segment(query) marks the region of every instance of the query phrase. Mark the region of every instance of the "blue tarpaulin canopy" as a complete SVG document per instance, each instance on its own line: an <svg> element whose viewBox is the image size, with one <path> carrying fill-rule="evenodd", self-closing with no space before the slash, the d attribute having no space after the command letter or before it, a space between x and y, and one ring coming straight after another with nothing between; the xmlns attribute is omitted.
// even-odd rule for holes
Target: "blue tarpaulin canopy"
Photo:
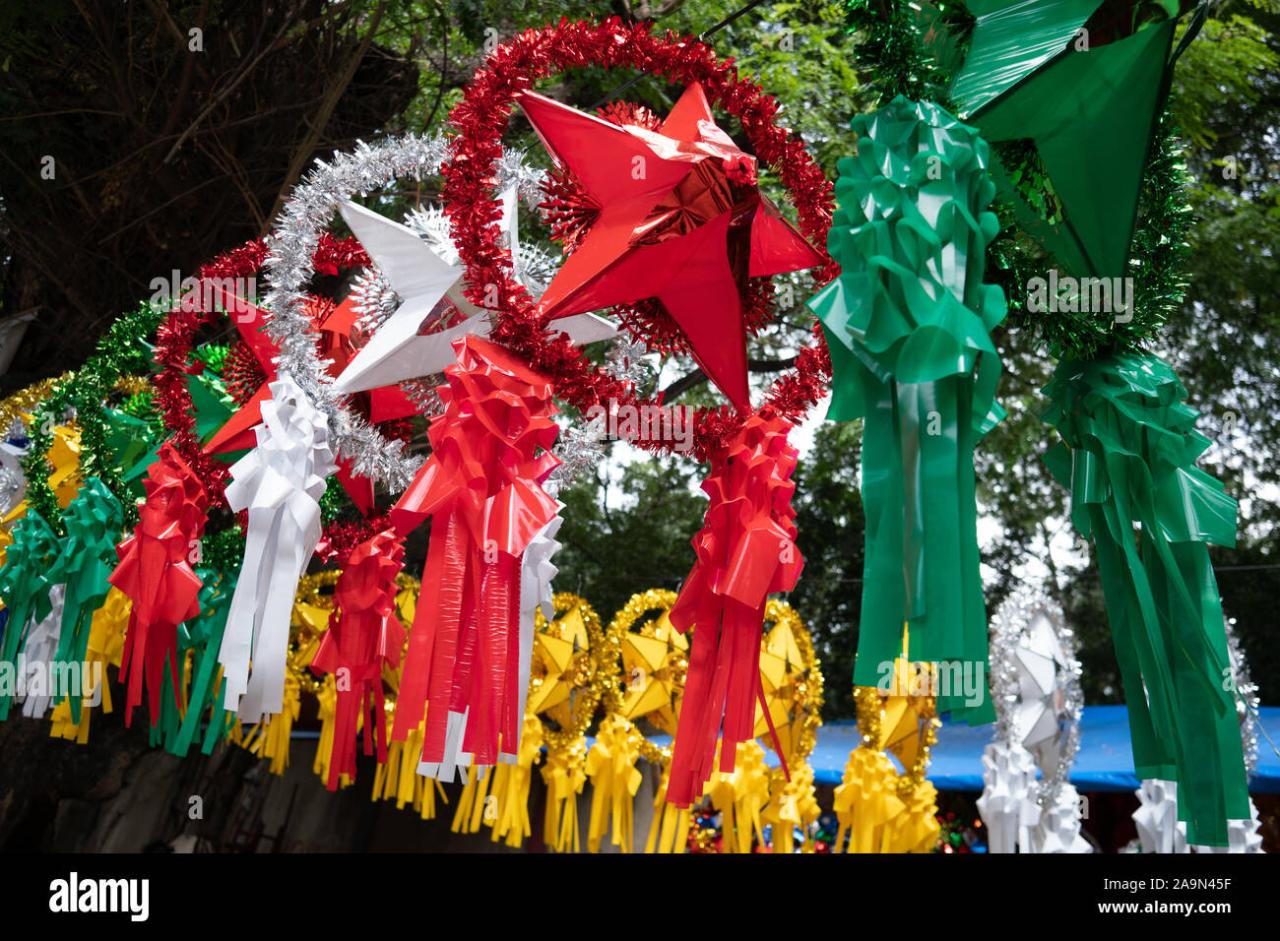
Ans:
<svg viewBox="0 0 1280 941"><path fill-rule="evenodd" d="M1070 780L1082 792L1137 790L1139 783L1133 769L1126 707L1119 705L1085 706L1081 724L1081 743ZM944 722L932 751L928 777L939 790L983 790L981 753L992 737L992 725L972 727ZM851 723L828 723L820 729L811 762L817 784L839 785L850 752L858 743L857 725ZM1258 736L1258 760L1256 772L1250 782L1250 791L1257 793L1280 793L1280 760L1266 738L1280 743L1280 707L1264 707L1259 711L1263 727Z"/></svg>

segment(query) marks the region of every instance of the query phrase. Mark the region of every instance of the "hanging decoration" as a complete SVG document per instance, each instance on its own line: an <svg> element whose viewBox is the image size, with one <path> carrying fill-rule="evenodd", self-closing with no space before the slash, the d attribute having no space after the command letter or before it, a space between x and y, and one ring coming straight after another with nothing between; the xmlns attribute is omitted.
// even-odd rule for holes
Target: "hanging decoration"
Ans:
<svg viewBox="0 0 1280 941"><path fill-rule="evenodd" d="M1063 361L1044 392L1051 404L1043 419L1058 430L1063 439L1044 458L1056 480L1071 490L1071 519L1077 531L1094 542L1115 647L1126 695L1136 769L1140 778L1176 782L1180 793L1179 818L1186 821L1190 843L1225 845L1228 820L1250 816L1235 698L1221 683L1230 666L1221 608L1207 546L1235 544L1236 503L1214 479L1194 465L1210 441L1194 429L1197 412L1185 403L1186 392L1168 365L1150 354L1121 354L1090 361Z"/></svg>
<svg viewBox="0 0 1280 941"><path fill-rule="evenodd" d="M325 478L335 470L324 418L291 379L281 378L271 384L271 399L261 404L263 423L256 428L257 446L231 468L233 481L226 489L227 502L235 512L249 511L244 561L236 586L219 655L225 678L224 704L244 722L254 722L282 711L290 612L297 584L321 536L319 499L325 488Z"/></svg>
<svg viewBox="0 0 1280 941"><path fill-rule="evenodd" d="M116 547L119 561L108 582L131 600L130 620L122 656L121 681L126 684L125 724L131 725L133 709L141 703L145 685L152 728L158 725L161 715L161 694L167 672L175 703L180 683L177 658L177 625L198 614L198 598L201 585L191 560L204 529L208 501L207 491L171 444L161 447L157 460L148 468L147 495L132 536Z"/></svg>
<svg viewBox="0 0 1280 941"><path fill-rule="evenodd" d="M556 463L549 450L556 436L549 384L491 343L470 335L457 342L457 360L444 371L448 382L439 391L446 410L433 420L429 433L433 452L390 515L402 538L431 516L433 520L423 581L400 691L392 739L403 740L419 723L427 706L421 773L451 781L455 767L495 765L500 754L517 756L521 718L518 714L520 561L531 540L557 515L557 502L540 486Z"/></svg>
<svg viewBox="0 0 1280 941"><path fill-rule="evenodd" d="M1002 365L990 335L1006 314L1000 289L982 283L984 249L999 228L995 215L986 210L995 190L987 175L987 145L977 134L936 105L897 98L874 113L853 119L858 154L840 161L839 210L828 246L842 265L842 274L809 303L822 322L835 368L830 420L863 418L862 475L867 537L855 685L875 685L883 667L899 656L904 622L910 627L918 660L961 665L987 664L986 628L977 539L973 449L978 439L1004 416L994 396ZM977 724L994 716L988 699L974 707L945 694L937 706Z"/></svg>
<svg viewBox="0 0 1280 941"><path fill-rule="evenodd" d="M556 395L584 413L594 406L612 404L661 408L660 402L638 402L634 387L582 356L565 335L545 328L548 317L573 313L566 305L553 312L550 303L579 291L577 267L598 268L608 252L603 224L594 217L599 233L582 232L580 246L598 243L578 260L574 250L541 304L514 278L499 228L490 224L502 215L492 185L510 110L518 104L559 128L567 122L592 127L613 157L641 157L654 174L655 190L616 208L621 219L641 211L642 200L656 207L664 192L675 192L653 219L666 219L652 234L679 237L686 222L710 270L724 273L724 214L741 198L742 219L761 229L757 248L786 244L791 248L768 259L753 255L729 283L740 315L743 308L742 283L749 270L795 269L800 249L788 227L753 196L756 172L776 171L798 211L798 229L810 246L822 244L830 221L830 186L802 142L775 121L779 105L696 38L653 35L651 24L610 19L570 22L522 32L498 48L469 83L449 118L458 135L445 168L444 199L458 253L466 269L466 296L477 305L497 308L499 321L491 336L553 382ZM565 108L530 92L532 83L589 62L608 67L630 67L671 80L688 89L688 96L659 135L637 108L617 105L599 120ZM779 378L764 396L765 405L789 421L797 421L821 398L830 363L819 341L799 353L795 369ZM695 455L704 458L737 432L748 413L703 408L695 418ZM541 135L553 153L583 175L572 187L608 186L566 134L553 129ZM711 123L701 128L696 121L716 106L737 118L755 158L738 152ZM637 446L657 451L672 450L678 443L658 435L636 439ZM834 276L834 265L815 250L808 260L824 266L815 276L820 283ZM724 179L735 196L726 205L723 187L695 196L704 182ZM676 167L667 140L690 150L690 160ZM715 357L710 368L722 371L719 356L701 339L699 354ZM562 236L583 227L555 225ZM733 383L731 364L718 381ZM740 382L730 396L744 404ZM703 330L690 315L686 328ZM584 293L573 303L589 304ZM630 163L619 172L631 177Z"/></svg>
<svg viewBox="0 0 1280 941"><path fill-rule="evenodd" d="M1075 640L1059 606L1042 591L1021 585L1007 598L991 622L991 686L997 714L994 739L983 751L985 789L977 805L987 828L989 852L1091 852L1090 844L1081 836L1079 796L1067 780L1079 745L1079 724L1084 705Z"/></svg>
<svg viewBox="0 0 1280 941"><path fill-rule="evenodd" d="M32 508L15 524L0 575L0 596L5 602L6 621L0 639L0 662L17 681L17 687L24 687L31 673L40 678L42 661L21 656L35 628L49 618L54 607L50 594L52 586L48 576L60 548L57 538L40 513ZM6 720L18 689L0 689L0 720ZM35 667L34 671L27 670L28 661Z"/></svg>

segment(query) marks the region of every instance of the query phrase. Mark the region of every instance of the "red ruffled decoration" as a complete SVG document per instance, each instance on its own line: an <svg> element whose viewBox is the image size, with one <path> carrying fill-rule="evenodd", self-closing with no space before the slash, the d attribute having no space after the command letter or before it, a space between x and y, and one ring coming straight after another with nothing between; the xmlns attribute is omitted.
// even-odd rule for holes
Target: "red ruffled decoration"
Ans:
<svg viewBox="0 0 1280 941"><path fill-rule="evenodd" d="M494 344L472 335L454 343L458 360L444 371L448 384L438 389L446 410L433 420L429 433L433 453L390 513L398 532L406 535L429 517L433 518L427 558L397 702L393 739L404 740L427 715L422 761L441 764L454 756L445 747L450 713L467 716L461 750L472 755L475 766L495 764L500 751L515 754L522 717L518 714L520 557L531 540L557 513L557 502L540 487L559 461L549 451L557 436L550 383Z"/></svg>
<svg viewBox="0 0 1280 941"><path fill-rule="evenodd" d="M684 633L695 626L683 701L675 740L667 797L670 802L684 808L699 798L712 773L717 736L723 728L720 771L732 771L737 743L754 738L755 703L765 704L759 664L763 618L768 594L792 590L804 565L795 541L792 476L797 464L797 450L787 442L791 422L771 413L753 413L712 461L712 472L702 486L711 498L703 527L693 541L698 559L669 614L671 624Z"/></svg>
<svg viewBox="0 0 1280 941"><path fill-rule="evenodd" d="M611 17L598 22L562 20L558 25L528 30L497 47L464 90L462 100L449 115L458 135L452 146L453 159L443 167L445 201L454 240L467 271L468 297L484 305L486 292L496 285L499 322L492 336L553 382L557 395L584 411L601 403L638 404L633 389L594 366L563 334L543 329L533 299L511 274L509 252L501 245L499 228L491 224L501 215L492 184L504 134L517 95L540 80L569 69L591 66L632 68L682 86L700 81L710 102L737 118L758 160L778 173L798 211L798 226L813 246L825 246L832 215L832 186L801 140L775 122L779 104L757 85L739 77L731 60L718 60L711 48L696 38L669 33L654 35L652 24ZM796 420L820 400L831 373L820 330L791 373L779 379L766 396L767 406ZM695 423L695 456L702 458L724 448L746 419L746 413L716 414L716 410L702 410ZM573 203L572 186L563 185L550 196L564 198L564 235L587 218L590 207ZM839 271L830 258L816 278L823 285ZM647 439L634 443L653 450L671 449L673 442ZM645 340L661 343L661 337L643 336Z"/></svg>
<svg viewBox="0 0 1280 941"><path fill-rule="evenodd" d="M354 779L356 772L356 742L358 719L364 718L364 754L373 755L375 739L378 763L387 762L385 703L381 677L383 667L397 668L406 634L395 613L396 577L402 568L404 553L399 536L392 530L383 530L360 544L349 554L335 588L335 610L311 664L312 672L334 674L336 689L333 748L326 785L330 791L338 789L341 774Z"/></svg>
<svg viewBox="0 0 1280 941"><path fill-rule="evenodd" d="M117 547L119 562L108 581L123 592L132 603L120 674L127 687L125 722L130 726L133 708L141 702L145 680L152 726L159 721L164 668L168 664L176 705L181 708L178 691L181 687L177 647L177 625L199 614L198 596L202 583L191 565L192 551L204 530L209 502L208 492L171 443L165 443L147 472L146 496L134 534Z"/></svg>

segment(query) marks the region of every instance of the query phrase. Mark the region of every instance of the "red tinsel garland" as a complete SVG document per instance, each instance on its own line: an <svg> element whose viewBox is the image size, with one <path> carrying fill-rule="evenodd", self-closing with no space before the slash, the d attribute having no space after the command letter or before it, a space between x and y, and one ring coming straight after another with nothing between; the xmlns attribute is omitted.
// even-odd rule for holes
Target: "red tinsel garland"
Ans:
<svg viewBox="0 0 1280 941"><path fill-rule="evenodd" d="M813 245L824 247L832 216L832 186L800 141L775 122L779 104L757 85L739 77L731 60L719 61L710 47L696 39L670 33L655 37L648 23L629 23L614 16L601 21L560 22L557 26L527 30L495 49L464 90L462 101L451 111L450 120L457 133L450 161L442 168L444 197L455 244L467 269L467 295L476 303L494 307L491 289L496 285L499 322L491 336L553 381L557 395L582 410L610 401L638 405L633 389L592 364L564 334L543 330L533 298L513 276L510 253L502 247L499 227L492 225L502 212L492 190L503 137L517 94L567 69L589 66L628 67L683 85L700 81L710 102L737 118L758 159L778 173L798 210L799 227ZM830 377L830 360L818 330L811 345L802 351L793 370L778 379L767 393L763 410L797 421L819 400ZM695 452L703 458L721 449L747 416L724 409L700 410L695 420ZM821 285L835 276L839 267L830 258L816 277ZM635 443L650 450L669 450L674 442L645 440Z"/></svg>
<svg viewBox="0 0 1280 941"><path fill-rule="evenodd" d="M186 380L204 366L191 360L191 350L199 330L224 314L202 304L202 291L186 295L157 330L156 359L161 368L154 381L157 405L174 447L208 489L212 508L225 506L224 490L229 478L229 465L204 452L195 431L195 410ZM199 279L235 279L253 277L263 269L269 250L264 240L253 240L220 256L199 269ZM321 236L313 257L316 271L334 275L341 269L366 266L371 263L355 238L336 239L326 233Z"/></svg>

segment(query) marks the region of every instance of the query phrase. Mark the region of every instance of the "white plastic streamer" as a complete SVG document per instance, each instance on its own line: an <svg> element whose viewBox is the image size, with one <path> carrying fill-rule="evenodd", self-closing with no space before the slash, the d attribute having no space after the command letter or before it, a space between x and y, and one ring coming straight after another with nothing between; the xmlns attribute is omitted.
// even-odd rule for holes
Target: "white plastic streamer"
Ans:
<svg viewBox="0 0 1280 941"><path fill-rule="evenodd" d="M262 404L263 423L256 427L257 446L231 468L232 481L225 490L232 511L249 510L244 560L231 603L219 658L226 679L225 708L238 714L241 722L253 722L282 711L289 630L295 590L321 536L320 499L325 490L325 478L336 470L325 417L287 376L270 384L272 399Z"/></svg>

